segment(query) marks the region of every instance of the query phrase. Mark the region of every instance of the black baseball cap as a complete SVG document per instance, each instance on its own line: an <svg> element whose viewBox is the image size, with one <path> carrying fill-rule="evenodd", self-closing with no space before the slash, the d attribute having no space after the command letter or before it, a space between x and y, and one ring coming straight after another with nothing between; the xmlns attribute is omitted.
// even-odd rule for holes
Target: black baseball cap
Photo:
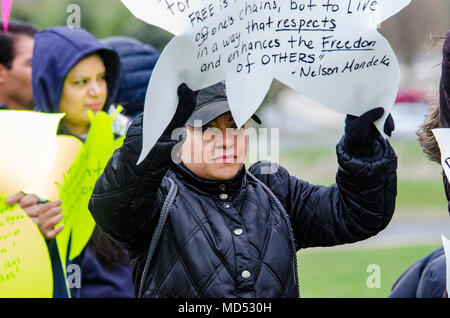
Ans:
<svg viewBox="0 0 450 318"><path fill-rule="evenodd" d="M195 121L201 121L201 127L209 123L214 120L218 117L226 113L231 111L230 109L226 92L226 86L224 80L212 86L197 91L196 107L193 113L187 122L188 126L195 127ZM259 117L255 114L251 117L256 123L260 124L262 123Z"/></svg>

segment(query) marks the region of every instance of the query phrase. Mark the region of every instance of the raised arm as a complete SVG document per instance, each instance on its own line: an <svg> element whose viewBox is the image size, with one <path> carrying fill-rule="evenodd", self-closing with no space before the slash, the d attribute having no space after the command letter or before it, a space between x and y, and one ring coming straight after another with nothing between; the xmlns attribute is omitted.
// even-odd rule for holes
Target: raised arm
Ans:
<svg viewBox="0 0 450 318"><path fill-rule="evenodd" d="M345 134L342 140L337 146L337 153L339 166L336 178L336 184L329 187L308 186L302 197L310 202L305 204L301 202L293 207L293 215L298 233L301 247L322 246L329 246L360 241L375 235L386 227L393 216L397 191L397 158L388 141L383 138L372 123L383 115L384 111L379 108L368 112L359 117L347 116ZM394 128L392 117L388 117L385 127L385 131L389 136ZM291 178L289 186L293 189L298 187L297 181ZM290 193L295 201L295 190Z"/></svg>
<svg viewBox="0 0 450 318"><path fill-rule="evenodd" d="M137 117L130 127L122 147L116 150L106 167L103 173L97 181L89 203L89 209L98 226L111 238L119 243L131 246L140 245L144 236L148 236L155 224L155 218L159 216L158 205L158 192L161 183L169 167L171 160L172 149L182 139L172 140L172 132L177 128L183 127L194 110L195 104L195 93L183 84L178 89L180 101L174 118L144 161L138 167L136 163L142 150L142 133L143 115Z"/></svg>
<svg viewBox="0 0 450 318"><path fill-rule="evenodd" d="M384 229L392 218L395 207L396 189L397 181L396 177L397 159L393 150L387 141L382 138L372 123L383 114L383 109L371 111L357 118L352 116L347 117L346 135L337 146L339 166L336 178L336 183L329 187L313 185L290 175L284 168L280 167L274 175L257 176L269 186L285 207L290 216L298 249L317 246L330 246L359 241L370 237ZM392 117L387 122L387 130L393 130Z"/></svg>

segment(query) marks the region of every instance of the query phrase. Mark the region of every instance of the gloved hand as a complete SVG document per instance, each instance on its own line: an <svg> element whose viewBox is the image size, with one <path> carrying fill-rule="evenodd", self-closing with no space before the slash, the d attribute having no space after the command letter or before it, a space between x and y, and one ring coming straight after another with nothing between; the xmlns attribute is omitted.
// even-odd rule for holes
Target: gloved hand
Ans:
<svg viewBox="0 0 450 318"><path fill-rule="evenodd" d="M194 111L196 103L196 93L189 88L184 82L178 88L179 103L178 104L177 109L171 121L163 133L164 138L170 137L175 129L184 127L186 123Z"/></svg>
<svg viewBox="0 0 450 318"><path fill-rule="evenodd" d="M362 157L366 158L371 156L375 147L374 141L380 137L380 133L374 124L374 122L382 117L384 113L384 109L381 106L368 111L359 117L351 115L347 115L345 123L344 147L347 153L353 156ZM389 114L384 126L384 131L386 135L391 136L395 128L394 122L392 116Z"/></svg>

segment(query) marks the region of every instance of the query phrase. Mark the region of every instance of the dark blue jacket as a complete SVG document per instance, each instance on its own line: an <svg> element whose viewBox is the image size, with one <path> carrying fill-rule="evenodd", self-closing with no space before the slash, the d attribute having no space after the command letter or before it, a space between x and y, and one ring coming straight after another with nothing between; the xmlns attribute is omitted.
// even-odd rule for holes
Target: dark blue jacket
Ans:
<svg viewBox="0 0 450 318"><path fill-rule="evenodd" d="M177 142L161 138L143 162L136 166L142 147L142 116L138 116L130 128L123 146L114 153L103 173L97 182L90 200L89 208L99 227L113 239L128 249L133 267L133 280L137 291L143 274L150 242L164 203L173 183L178 189L167 221L143 284L143 297L296 297L290 236L287 223L265 187L271 190L289 216L295 237L296 250L316 246L329 246L354 242L369 238L385 228L391 219L395 208L397 157L388 142L380 137L373 144L375 150L371 162L352 157L345 152L341 141L336 148L340 167L336 179L337 183L329 187L312 185L293 176L281 167L274 173L267 174L270 163L259 162L248 169L259 181L250 177L244 168L230 181L212 181L199 178L182 165L171 162L172 149Z"/></svg>
<svg viewBox="0 0 450 318"><path fill-rule="evenodd" d="M121 61L121 72L118 93L113 103L124 106L125 115L135 118L143 112L148 84L155 66L160 55L156 49L133 38L121 37L109 37L100 41L108 45L118 53Z"/></svg>
<svg viewBox="0 0 450 318"><path fill-rule="evenodd" d="M446 287L446 258L443 248L439 248L428 255L419 260L406 270L394 284L390 296L392 298L442 298Z"/></svg>
<svg viewBox="0 0 450 318"><path fill-rule="evenodd" d="M93 53L97 53L102 57L107 71L108 97L104 106L109 107L115 95L119 78L120 62L117 53L98 41L88 32L84 30L65 27L54 27L39 32L35 37L35 44L32 63L32 75L33 95L37 111L48 113L58 113L64 81L67 75L74 66L83 58ZM113 264L109 267L104 267L96 260L94 252L87 246L82 254L72 262L67 261L68 265L75 263L81 266L81 280L82 290L72 289L72 297L133 297L134 293L131 281L131 266ZM57 266L61 266L56 245L53 240L47 242L52 259L54 279L54 297L67 297L63 273Z"/></svg>
<svg viewBox="0 0 450 318"><path fill-rule="evenodd" d="M82 281L81 288L79 291L79 298L131 298L135 296L132 281L132 275L131 268L129 265L128 255L125 251L122 263L111 263L107 265L102 264L95 253L95 251L88 246L88 247L84 249L80 266L82 270Z"/></svg>
<svg viewBox="0 0 450 318"><path fill-rule="evenodd" d="M115 97L119 81L120 67L120 61L117 53L106 45L100 43L97 39L84 29L81 29L59 26L46 29L36 34L32 62L32 79L33 97L36 110L47 113L58 113L63 86L67 75L74 66L82 59L90 54L97 53L102 57L107 71L106 76L108 87L108 95L104 110L110 106Z"/></svg>

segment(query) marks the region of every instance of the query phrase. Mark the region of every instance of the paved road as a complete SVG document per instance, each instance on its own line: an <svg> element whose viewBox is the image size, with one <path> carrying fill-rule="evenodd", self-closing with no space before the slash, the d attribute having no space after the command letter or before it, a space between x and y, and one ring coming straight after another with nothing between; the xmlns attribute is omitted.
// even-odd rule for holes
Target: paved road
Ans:
<svg viewBox="0 0 450 318"><path fill-rule="evenodd" d="M380 248L384 248L404 246L433 245L438 245L442 244L441 235L444 235L450 239L450 216L443 214L439 215L406 217L404 216L394 217L388 227L377 235L364 241L332 248L335 249ZM320 249L308 249L308 251L321 250Z"/></svg>

